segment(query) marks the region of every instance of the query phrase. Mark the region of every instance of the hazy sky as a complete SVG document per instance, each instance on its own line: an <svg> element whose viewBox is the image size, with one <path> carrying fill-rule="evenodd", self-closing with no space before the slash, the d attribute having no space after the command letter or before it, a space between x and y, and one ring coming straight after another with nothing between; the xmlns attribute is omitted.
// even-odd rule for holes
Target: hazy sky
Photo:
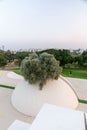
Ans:
<svg viewBox="0 0 87 130"><path fill-rule="evenodd" d="M14 49L18 50L20 48L69 48L86 48L87 50L87 4L86 0L0 0L0 48L3 44L5 47L5 49Z"/></svg>

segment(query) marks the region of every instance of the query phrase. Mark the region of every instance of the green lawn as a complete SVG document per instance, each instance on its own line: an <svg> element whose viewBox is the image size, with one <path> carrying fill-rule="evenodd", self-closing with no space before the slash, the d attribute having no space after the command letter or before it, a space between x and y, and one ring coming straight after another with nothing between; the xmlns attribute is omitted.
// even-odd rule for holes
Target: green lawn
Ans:
<svg viewBox="0 0 87 130"><path fill-rule="evenodd" d="M14 68L10 70L12 71L20 75L21 75L21 73L20 68Z"/></svg>
<svg viewBox="0 0 87 130"><path fill-rule="evenodd" d="M61 74L66 77L70 77L77 78L87 79L87 69L75 68L65 68L63 69ZM16 73L21 75L21 73L20 68L15 68L11 69L11 70ZM72 74L69 74L70 71L72 71Z"/></svg>
<svg viewBox="0 0 87 130"><path fill-rule="evenodd" d="M65 68L63 69L61 74L66 77L71 77L78 78L87 79L87 69L75 68ZM70 71L72 71L72 74L69 74Z"/></svg>

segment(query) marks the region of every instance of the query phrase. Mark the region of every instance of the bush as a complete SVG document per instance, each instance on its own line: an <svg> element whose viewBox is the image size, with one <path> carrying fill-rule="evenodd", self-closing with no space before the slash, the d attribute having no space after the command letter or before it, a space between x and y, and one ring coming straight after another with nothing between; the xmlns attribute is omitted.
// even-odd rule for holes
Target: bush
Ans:
<svg viewBox="0 0 87 130"><path fill-rule="evenodd" d="M6 56L4 54L0 53L0 67L6 65L7 61Z"/></svg>
<svg viewBox="0 0 87 130"><path fill-rule="evenodd" d="M61 68L59 67L59 63L54 57L52 54L44 53L43 53L39 55L35 54L37 53L33 53L28 56L30 57L27 57L22 61L21 66L21 70L23 77L24 75L25 80L29 81L29 83L33 84L39 82L40 89L42 89L44 85L45 83L46 85L47 80L51 79L55 79L57 80L61 72Z"/></svg>

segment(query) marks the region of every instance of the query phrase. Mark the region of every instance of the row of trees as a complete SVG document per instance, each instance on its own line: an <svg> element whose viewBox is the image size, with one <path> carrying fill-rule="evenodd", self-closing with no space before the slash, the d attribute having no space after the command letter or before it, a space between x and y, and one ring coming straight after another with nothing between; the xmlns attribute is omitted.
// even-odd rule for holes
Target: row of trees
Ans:
<svg viewBox="0 0 87 130"><path fill-rule="evenodd" d="M87 51L83 51L83 53L82 54L78 53L77 54L74 50L74 52L70 52L70 50L62 49L64 50L58 49L60 50L52 49L48 49L50 50L45 50L38 52L38 54L44 52L46 52L54 55L56 59L60 61L60 65L64 67L67 65L70 65L68 64L73 65L79 67L87 67Z"/></svg>
<svg viewBox="0 0 87 130"><path fill-rule="evenodd" d="M0 51L0 66L3 66L7 64L8 63L9 63L13 61L15 61L16 64L20 66L21 62L25 57L29 55L29 52L18 52L14 53L9 50L5 51Z"/></svg>
<svg viewBox="0 0 87 130"><path fill-rule="evenodd" d="M46 52L50 54L53 54L57 61L58 60L60 62L60 66L63 66L64 67L68 65L68 66L71 65L69 66L73 65L79 67L87 67L87 51L83 51L83 53L81 54L75 53L77 52L73 53L75 52L70 52L70 50L62 49L63 50L59 49L46 49L48 50L44 50L42 51L36 52L38 55L44 52ZM20 65L21 61L27 56L32 53L30 52L18 52L14 53L9 50L7 51L0 51L0 66L2 66L6 64L8 63L6 62L10 62L15 60L13 59L17 59L17 64Z"/></svg>

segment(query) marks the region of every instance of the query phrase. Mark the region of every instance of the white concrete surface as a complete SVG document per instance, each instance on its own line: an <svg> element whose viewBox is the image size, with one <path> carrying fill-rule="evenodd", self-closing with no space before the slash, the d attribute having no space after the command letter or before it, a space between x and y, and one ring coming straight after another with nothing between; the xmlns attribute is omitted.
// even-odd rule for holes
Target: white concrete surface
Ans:
<svg viewBox="0 0 87 130"><path fill-rule="evenodd" d="M14 108L11 103L11 97L13 90L4 88L0 88L0 130L5 130L12 124L14 120L18 119L23 121L25 122L32 123L32 122L34 119L34 117L28 116L26 116L19 112L15 109ZM66 78L72 83L73 87L73 88L78 95L80 99L85 98L83 99L87 100L87 80L74 78ZM7 76L7 73L8 75L9 71L4 71L0 70L0 84L8 85L17 86L17 85L20 81L20 79L13 79ZM87 112L87 104L79 104L78 108L76 109L81 110L83 110L81 111Z"/></svg>
<svg viewBox="0 0 87 130"><path fill-rule="evenodd" d="M84 115L84 113L80 111L77 111L65 108L55 106L47 104L46 103L40 111L36 118L32 124L29 130L85 130Z"/></svg>
<svg viewBox="0 0 87 130"><path fill-rule="evenodd" d="M27 123L30 123L31 124L35 117L27 116L19 112L15 109L14 108L11 103L11 97L13 90L5 88L0 88L0 130L7 130L8 127L17 119Z"/></svg>
<svg viewBox="0 0 87 130"><path fill-rule="evenodd" d="M83 111L87 113L87 104L79 103L78 107L75 109Z"/></svg>
<svg viewBox="0 0 87 130"><path fill-rule="evenodd" d="M66 81L60 78L57 80L49 80L46 85L45 84L43 90L39 90L39 88L38 84L36 85L37 84L32 85L27 82L24 80L19 83L16 87L12 95L12 103L13 105L18 111L23 113L27 115L36 116L39 111L45 102L46 103L47 103L60 106L64 106L72 108L76 108L78 104L78 101L76 96L74 92L71 88L67 82L64 82Z"/></svg>
<svg viewBox="0 0 87 130"><path fill-rule="evenodd" d="M7 77L14 79L24 79L23 76L17 74L13 72L8 72Z"/></svg>
<svg viewBox="0 0 87 130"><path fill-rule="evenodd" d="M29 130L30 126L30 125L31 124L27 123L17 120L15 120L12 124L7 130Z"/></svg>
<svg viewBox="0 0 87 130"><path fill-rule="evenodd" d="M22 80L14 77L14 80L13 77L12 79L13 75L11 76L11 72L12 71L6 71L0 70L0 84L4 85L2 84L12 86L16 87L15 86ZM8 75L9 73L11 77L10 78ZM15 76L15 73L13 72L12 73L14 73ZM18 76L19 76L19 75L18 74Z"/></svg>
<svg viewBox="0 0 87 130"><path fill-rule="evenodd" d="M68 78L67 76L67 80L70 81L73 86L73 88L77 94L80 99L87 100L87 79L71 78Z"/></svg>

